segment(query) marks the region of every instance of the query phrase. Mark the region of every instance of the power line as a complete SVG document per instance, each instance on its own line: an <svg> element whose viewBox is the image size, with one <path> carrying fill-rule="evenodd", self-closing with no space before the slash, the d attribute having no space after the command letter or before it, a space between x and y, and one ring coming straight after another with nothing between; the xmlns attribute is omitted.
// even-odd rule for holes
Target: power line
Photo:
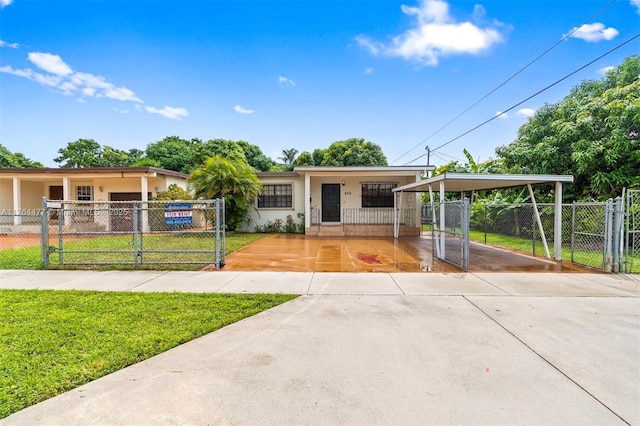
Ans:
<svg viewBox="0 0 640 426"><path fill-rule="evenodd" d="M586 20L581 25L576 27L570 32L549 48L528 63L500 84L474 103L427 137L421 141L399 157L392 161L391 164L392 164L399 160L421 145L426 142L446 128L476 106L505 85L540 59L575 33L579 28L588 23L607 9L614 4L618 0L613 0Z"/></svg>
<svg viewBox="0 0 640 426"><path fill-rule="evenodd" d="M526 102L570 77L617 50L627 44L640 37L640 32L634 36L608 51L575 70L538 91L532 95L490 118L450 140L431 150L432 154L439 149L461 138L503 115ZM413 162L423 157L422 155L410 161L405 163L405 165Z"/></svg>

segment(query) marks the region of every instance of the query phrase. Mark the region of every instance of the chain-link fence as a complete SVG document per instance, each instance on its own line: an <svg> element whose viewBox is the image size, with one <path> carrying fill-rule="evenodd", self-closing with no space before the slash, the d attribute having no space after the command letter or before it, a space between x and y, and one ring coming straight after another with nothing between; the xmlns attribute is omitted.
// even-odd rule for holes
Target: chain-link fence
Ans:
<svg viewBox="0 0 640 426"><path fill-rule="evenodd" d="M42 232L48 242L43 259L44 266L55 265L128 265L134 267L145 265L214 264L218 269L224 266L225 256L224 202L220 200L199 200L195 201L129 201L107 202L46 201L46 212L48 219L44 223Z"/></svg>
<svg viewBox="0 0 640 426"><path fill-rule="evenodd" d="M427 223L431 231L433 253L435 257L459 267L466 271L469 269L469 231L468 227L469 219L469 201L467 199L460 201L448 201L430 204L422 206L423 224Z"/></svg>
<svg viewBox="0 0 640 426"><path fill-rule="evenodd" d="M562 204L561 216L562 236L561 247L563 260L569 260L577 264L613 272L639 272L640 267L633 267L633 262L637 260L640 242L640 231L636 230L640 223L640 191L630 191L627 203L627 219L624 218L622 198L603 202L597 202ZM555 257L554 247L555 225L555 204L537 204L541 227L538 224L533 204L527 203L500 203L484 204L476 203L471 207L470 224L470 240L519 251L538 256L546 256ZM629 242L625 242L625 226L630 227L626 234Z"/></svg>
<svg viewBox="0 0 640 426"><path fill-rule="evenodd" d="M640 190L631 190L627 192L625 208L625 223L624 248L623 252L624 264L624 272L629 273L640 273Z"/></svg>

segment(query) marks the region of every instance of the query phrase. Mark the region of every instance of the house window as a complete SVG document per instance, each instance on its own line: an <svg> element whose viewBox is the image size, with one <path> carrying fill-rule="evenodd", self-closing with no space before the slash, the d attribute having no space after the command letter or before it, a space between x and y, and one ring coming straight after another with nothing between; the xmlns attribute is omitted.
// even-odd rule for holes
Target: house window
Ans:
<svg viewBox="0 0 640 426"><path fill-rule="evenodd" d="M362 197L362 208L378 208L382 207L384 208L393 207L394 201L392 190L397 187L397 183L383 182L379 183L361 183Z"/></svg>
<svg viewBox="0 0 640 426"><path fill-rule="evenodd" d="M262 194L258 196L257 205L258 209L279 208L293 208L292 195L292 184L276 184L270 185L268 184L263 186Z"/></svg>
<svg viewBox="0 0 640 426"><path fill-rule="evenodd" d="M79 201L92 201L93 199L93 186L77 186L76 189L76 199Z"/></svg>

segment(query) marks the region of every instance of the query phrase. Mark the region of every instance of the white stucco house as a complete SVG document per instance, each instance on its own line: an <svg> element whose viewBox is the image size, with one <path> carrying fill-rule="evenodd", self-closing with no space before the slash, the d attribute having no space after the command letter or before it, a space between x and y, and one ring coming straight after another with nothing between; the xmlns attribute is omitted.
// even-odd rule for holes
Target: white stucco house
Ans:
<svg viewBox="0 0 640 426"><path fill-rule="evenodd" d="M297 224L304 220L305 235L328 236L394 236L394 220L398 221L399 235L420 235L420 205L419 194L408 194L399 199L393 195L393 189L419 181L434 166L386 166L382 167L297 167L291 172L257 172L264 191L255 199L255 207L240 230L252 232L278 220L285 224L289 215ZM168 170L151 167L116 167L112 168L38 168L26 169L12 168L0 169L0 210L8 213L42 209L42 197L51 200L110 202L139 200L147 201L174 184L186 189L188 175ZM9 214L0 216L0 225L19 226L34 218ZM394 203L398 203L396 214L394 219Z"/></svg>
<svg viewBox="0 0 640 426"><path fill-rule="evenodd" d="M321 167L297 167L291 172L262 172L257 175L263 187L263 191L256 201L255 210L251 212L248 222L243 225L243 230L251 231L280 219L285 224L287 215L291 215L296 222L300 222L299 216L304 216L305 235L330 236L392 236L394 220L394 198L393 189L410 183L418 182L434 166L339 167ZM420 205L419 194L412 194L404 197L398 207L398 212L400 235L420 235Z"/></svg>
<svg viewBox="0 0 640 426"><path fill-rule="evenodd" d="M147 201L159 192L166 191L171 183L186 188L188 175L168 170L151 167L107 167L103 168L0 168L0 211L8 214L0 216L0 224L9 225L21 225L30 219L28 212L41 209L43 196L49 200L88 201L131 201L138 200Z"/></svg>

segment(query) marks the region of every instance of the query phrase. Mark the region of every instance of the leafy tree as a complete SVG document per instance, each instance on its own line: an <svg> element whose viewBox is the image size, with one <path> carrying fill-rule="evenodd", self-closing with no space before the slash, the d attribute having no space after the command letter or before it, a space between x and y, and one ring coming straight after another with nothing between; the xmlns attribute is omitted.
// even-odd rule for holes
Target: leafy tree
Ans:
<svg viewBox="0 0 640 426"><path fill-rule="evenodd" d="M313 164L318 166L321 165L323 160L326 149L317 148L312 152Z"/></svg>
<svg viewBox="0 0 640 426"><path fill-rule="evenodd" d="M351 138L344 141L337 141L331 144L327 149L324 154L321 165L326 166L387 166L387 160L379 145L373 143L360 138Z"/></svg>
<svg viewBox="0 0 640 426"><path fill-rule="evenodd" d="M528 122L519 129L517 139L511 144L497 148L496 153L503 159L505 167L512 173L574 174L574 185L566 185L564 195L569 200L593 198L605 199L619 195L623 187L640 187L640 56L633 56L624 60L622 64L608 73L604 79L597 81L585 81L574 87L562 101L542 107Z"/></svg>
<svg viewBox="0 0 640 426"><path fill-rule="evenodd" d="M137 156L142 151L136 150L124 151L106 145L102 146L93 139L80 139L76 141L68 143L67 147L58 150L59 156L54 159L55 162L62 163L59 167L68 168L101 167L122 167L131 166L137 159L129 154Z"/></svg>
<svg viewBox="0 0 640 426"><path fill-rule="evenodd" d="M99 167L101 166L102 148L99 143L92 139L79 139L74 142L69 142L66 148L60 148L57 152L61 155L53 159L56 163L60 163L60 167L67 168Z"/></svg>
<svg viewBox="0 0 640 426"><path fill-rule="evenodd" d="M34 161L27 158L21 153L12 153L6 148L0 144L0 168L42 168L43 166L40 162Z"/></svg>
<svg viewBox="0 0 640 426"><path fill-rule="evenodd" d="M195 152L194 147L202 142L198 139L192 139L191 141L179 138L178 136L170 136L148 145L145 150L145 161L151 160L157 167L184 173L189 173L195 167L194 160Z"/></svg>
<svg viewBox="0 0 640 426"><path fill-rule="evenodd" d="M191 200L194 198L189 191L181 187L176 184L170 184L166 191L157 193L156 200Z"/></svg>
<svg viewBox="0 0 640 426"><path fill-rule="evenodd" d="M294 163L295 166L314 166L315 164L314 159L312 153L311 153L307 151L302 151L295 160Z"/></svg>
<svg viewBox="0 0 640 426"><path fill-rule="evenodd" d="M236 142L243 151L247 162L255 169L259 171L269 171L275 163L271 158L267 157L257 145L254 145L242 140Z"/></svg>
<svg viewBox="0 0 640 426"><path fill-rule="evenodd" d="M220 198L225 198L226 224L228 229L235 230L239 224L243 222L252 206L256 197L261 191L261 186L253 168L245 160L230 160L219 155L215 155L206 160L204 164L194 170L189 179L194 188L196 197L211 199Z"/></svg>

